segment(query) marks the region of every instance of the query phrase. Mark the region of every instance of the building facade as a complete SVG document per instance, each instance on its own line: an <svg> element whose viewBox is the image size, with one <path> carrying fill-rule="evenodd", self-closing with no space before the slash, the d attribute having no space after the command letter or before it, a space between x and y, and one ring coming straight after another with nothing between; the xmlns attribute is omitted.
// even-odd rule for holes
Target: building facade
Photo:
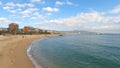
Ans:
<svg viewBox="0 0 120 68"><path fill-rule="evenodd" d="M27 33L29 29L28 26L25 26L23 30L25 34L26 33Z"/></svg>
<svg viewBox="0 0 120 68"><path fill-rule="evenodd" d="M35 32L35 29L32 27L28 26L24 26L23 30L25 34L26 33L31 33Z"/></svg>
<svg viewBox="0 0 120 68"><path fill-rule="evenodd" d="M19 25L15 23L11 23L10 25L9 23L9 31L12 32L18 32L19 28Z"/></svg>

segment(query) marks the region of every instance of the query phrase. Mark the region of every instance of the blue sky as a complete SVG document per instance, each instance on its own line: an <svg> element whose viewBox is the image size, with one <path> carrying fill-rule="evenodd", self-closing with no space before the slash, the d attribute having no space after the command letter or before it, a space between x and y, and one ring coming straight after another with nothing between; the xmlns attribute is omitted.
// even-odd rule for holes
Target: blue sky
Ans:
<svg viewBox="0 0 120 68"><path fill-rule="evenodd" d="M84 30L96 32L116 33L120 33L120 0L0 0L0 27L8 27L8 24L12 22L18 23L20 27L21 28L22 28L27 25L30 26L42 28L42 29L57 30L63 31L63 30L67 31L68 30Z"/></svg>

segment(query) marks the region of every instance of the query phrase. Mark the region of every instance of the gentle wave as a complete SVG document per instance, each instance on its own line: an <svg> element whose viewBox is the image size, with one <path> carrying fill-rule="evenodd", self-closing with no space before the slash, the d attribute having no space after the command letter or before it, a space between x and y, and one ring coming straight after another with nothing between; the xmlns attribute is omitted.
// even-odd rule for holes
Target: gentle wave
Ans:
<svg viewBox="0 0 120 68"><path fill-rule="evenodd" d="M38 64L33 57L31 53L33 44L34 42L27 48L27 55L32 62L35 66L35 68L44 68Z"/></svg>

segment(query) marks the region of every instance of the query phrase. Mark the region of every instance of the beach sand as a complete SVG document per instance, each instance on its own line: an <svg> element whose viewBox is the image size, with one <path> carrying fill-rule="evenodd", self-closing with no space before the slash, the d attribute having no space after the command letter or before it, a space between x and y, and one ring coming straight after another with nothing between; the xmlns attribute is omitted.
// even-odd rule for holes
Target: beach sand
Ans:
<svg viewBox="0 0 120 68"><path fill-rule="evenodd" d="M53 35L25 35L24 37L20 35L17 35L13 36L0 36L0 68L35 68L35 67L30 60L27 55L26 50L27 52L27 48L31 43L32 41L37 39L46 37L47 36L55 36Z"/></svg>

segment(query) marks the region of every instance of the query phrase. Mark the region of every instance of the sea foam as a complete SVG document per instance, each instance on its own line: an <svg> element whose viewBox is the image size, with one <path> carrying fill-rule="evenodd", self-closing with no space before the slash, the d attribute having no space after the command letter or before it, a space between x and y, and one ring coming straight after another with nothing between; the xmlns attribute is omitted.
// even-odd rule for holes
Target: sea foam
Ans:
<svg viewBox="0 0 120 68"><path fill-rule="evenodd" d="M27 55L32 62L35 66L35 68L43 68L43 67L39 65L33 57L31 53L32 49L33 43L27 48Z"/></svg>

